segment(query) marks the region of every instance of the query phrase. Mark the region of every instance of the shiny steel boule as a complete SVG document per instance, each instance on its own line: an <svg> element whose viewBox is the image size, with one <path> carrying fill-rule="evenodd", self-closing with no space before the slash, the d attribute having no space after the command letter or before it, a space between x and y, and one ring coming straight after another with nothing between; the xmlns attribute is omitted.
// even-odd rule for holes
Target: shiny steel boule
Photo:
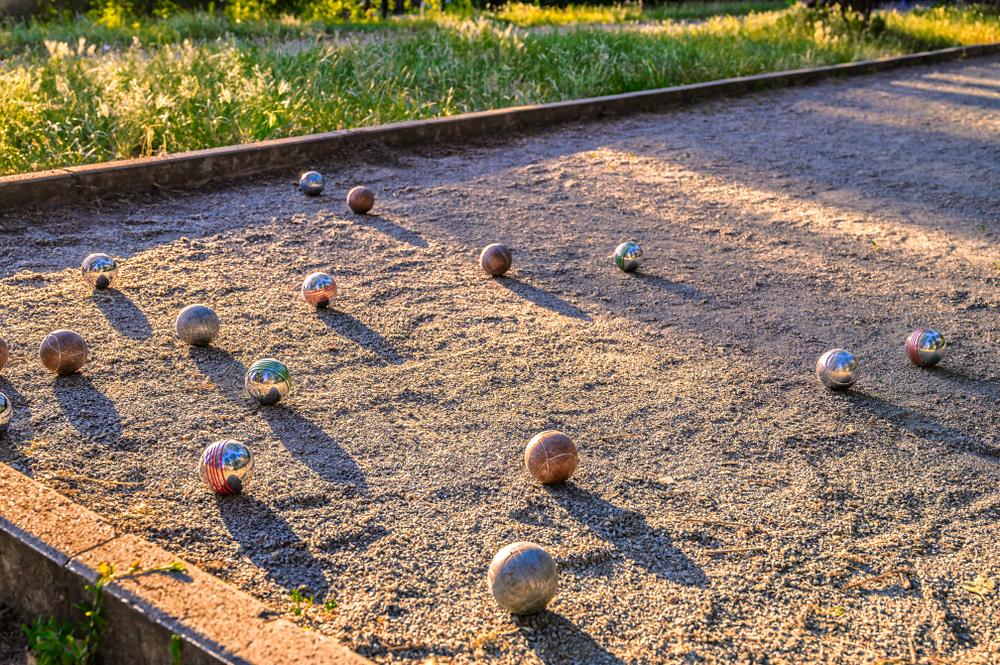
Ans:
<svg viewBox="0 0 1000 665"><path fill-rule="evenodd" d="M504 274L510 269L512 262L512 255L509 249L505 245L498 243L494 243L487 246L481 251L480 258L480 264L486 274L492 276L499 276Z"/></svg>
<svg viewBox="0 0 1000 665"><path fill-rule="evenodd" d="M275 359L269 358L264 358L253 363L246 373L245 378L245 389L248 395L262 404L267 405L274 404L287 396L291 390L291 382L289 370L285 364Z"/></svg>
<svg viewBox="0 0 1000 665"><path fill-rule="evenodd" d="M525 449L525 465L530 474L538 481L544 484L556 484L564 482L569 479L577 468L579 458L577 449L571 438L560 432L551 430L539 433L531 439Z"/></svg>
<svg viewBox="0 0 1000 665"><path fill-rule="evenodd" d="M39 347L39 357L43 365L51 371L61 376L72 374L82 368L88 359L89 351L85 340L76 332L68 330L57 330L46 336Z"/></svg>
<svg viewBox="0 0 1000 665"><path fill-rule="evenodd" d="M833 390L846 390L855 384L859 376L860 369L859 364L855 356L845 349L838 348L825 352L818 360L816 366L816 373L819 380L827 387Z"/></svg>
<svg viewBox="0 0 1000 665"><path fill-rule="evenodd" d="M332 276L326 273L320 272L316 272L307 276L303 282L301 289L301 293L304 300L309 304L318 308L327 307L332 299L338 294L338 288L336 282Z"/></svg>
<svg viewBox="0 0 1000 665"><path fill-rule="evenodd" d="M220 327L220 321L214 310L204 304L193 304L182 309L178 315L175 322L176 333L180 339L192 346L207 346L217 337Z"/></svg>
<svg viewBox="0 0 1000 665"><path fill-rule="evenodd" d="M922 367L929 367L938 364L943 358L947 348L947 344L942 334L935 330L927 328L916 328L908 338L905 346L908 356L913 363Z"/></svg>
<svg viewBox="0 0 1000 665"><path fill-rule="evenodd" d="M81 274L84 280L93 288L101 290L108 288L114 280L118 272L118 266L114 258L106 254L100 253L95 253L87 256L83 261L81 265Z"/></svg>
<svg viewBox="0 0 1000 665"><path fill-rule="evenodd" d="M0 393L0 433L4 432L8 429L13 413L13 405L9 397L5 393Z"/></svg>
<svg viewBox="0 0 1000 665"><path fill-rule="evenodd" d="M322 193L325 185L323 175L315 171L309 171L301 174L298 185L301 192L308 196L317 196Z"/></svg>
<svg viewBox="0 0 1000 665"><path fill-rule="evenodd" d="M627 273L635 272L641 265L643 258L643 251L639 244L633 241L630 241L619 244L616 248L614 254L615 265L621 270Z"/></svg>
<svg viewBox="0 0 1000 665"><path fill-rule="evenodd" d="M491 562L488 573L488 586L496 601L501 607L514 614L531 614L544 610L558 590L558 573L556 565L551 556L540 546L529 542L517 542L500 549Z"/></svg>
<svg viewBox="0 0 1000 665"><path fill-rule="evenodd" d="M228 495L240 493L251 480L254 469L254 459L248 448L243 444L234 440L221 440L209 445L202 453L199 464L199 473L205 485L218 494Z"/></svg>

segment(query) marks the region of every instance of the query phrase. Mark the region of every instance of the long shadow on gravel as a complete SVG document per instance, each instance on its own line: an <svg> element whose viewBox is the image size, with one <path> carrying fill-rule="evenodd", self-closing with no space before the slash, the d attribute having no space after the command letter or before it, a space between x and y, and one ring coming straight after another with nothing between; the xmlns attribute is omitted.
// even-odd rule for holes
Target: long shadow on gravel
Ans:
<svg viewBox="0 0 1000 665"><path fill-rule="evenodd" d="M397 352L386 338L353 316L343 311L327 309L319 309L317 313L318 318L322 321L333 331L375 354L384 363L395 365L404 363L405 359Z"/></svg>
<svg viewBox="0 0 1000 665"><path fill-rule="evenodd" d="M622 555L660 578L683 585L707 587L708 579L700 567L672 543L672 539L664 530L651 527L639 513L616 506L590 491L571 484L567 485L546 487L548 494L575 519L588 528L598 537L613 545Z"/></svg>
<svg viewBox="0 0 1000 665"><path fill-rule="evenodd" d="M329 590L329 585L323 573L324 564L310 553L308 547L294 532L288 523L263 503L246 495L234 497L217 497L217 505L228 530L239 545L241 553L246 555L257 567L267 572L269 578L283 588L290 590L304 587L319 600L323 599Z"/></svg>
<svg viewBox="0 0 1000 665"><path fill-rule="evenodd" d="M932 417L906 407L901 406L869 393L855 389L843 395L853 405L895 426L906 430L924 439L942 443L952 448L970 453L981 459L996 463L1000 462L1000 447L992 445L975 436L941 423Z"/></svg>
<svg viewBox="0 0 1000 665"><path fill-rule="evenodd" d="M527 283L516 278L504 276L494 280L495 283L524 299L534 304L564 316L588 321L592 318L583 310L553 294L545 290Z"/></svg>
<svg viewBox="0 0 1000 665"><path fill-rule="evenodd" d="M576 663L586 663L590 665L625 665L623 661L605 649L590 636L564 617L552 612L546 611L541 613L522 617L514 616L513 619L540 660L546 665L572 665Z"/></svg>
<svg viewBox="0 0 1000 665"><path fill-rule="evenodd" d="M20 393L8 379L0 377L0 391L10 399L14 410L9 426L8 437L15 440L28 441L33 437L31 418L31 412L28 400Z"/></svg>
<svg viewBox="0 0 1000 665"><path fill-rule="evenodd" d="M362 215L352 215L351 217L354 222L374 229L397 240L418 248L424 248L428 247L428 243L416 232L406 228L378 214L369 213Z"/></svg>
<svg viewBox="0 0 1000 665"><path fill-rule="evenodd" d="M266 421L274 434L294 457L306 465L326 482L341 485L352 485L362 492L367 487L363 472L350 455L330 436L318 426L289 407L280 404L259 407L256 413ZM247 367L225 350L208 347L190 349L189 354L202 373L209 377L232 401L249 409L253 408L252 400L243 392L243 382Z"/></svg>
<svg viewBox="0 0 1000 665"><path fill-rule="evenodd" d="M56 377L53 386L54 394L69 422L81 435L93 441L101 443L113 443L119 440L122 434L122 424L120 415L113 402L98 389L88 377L80 374L74 374L67 376Z"/></svg>
<svg viewBox="0 0 1000 665"><path fill-rule="evenodd" d="M152 336L152 328L147 318L135 304L123 293L112 288L106 291L94 293L92 300L111 325L123 336L135 340L145 340Z"/></svg>
<svg viewBox="0 0 1000 665"><path fill-rule="evenodd" d="M711 295L696 288L679 282L675 282L664 277L653 274L641 272L641 271L634 273L634 278L643 283L650 285L686 300L691 300L704 301L711 303L714 299Z"/></svg>

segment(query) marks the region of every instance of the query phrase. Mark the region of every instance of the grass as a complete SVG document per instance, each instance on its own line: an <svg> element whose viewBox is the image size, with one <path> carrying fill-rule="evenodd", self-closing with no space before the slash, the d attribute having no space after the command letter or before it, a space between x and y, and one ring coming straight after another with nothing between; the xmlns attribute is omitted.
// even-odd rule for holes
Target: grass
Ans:
<svg viewBox="0 0 1000 665"><path fill-rule="evenodd" d="M820 13L797 6L786 10L716 18L694 25L667 22L613 30L581 23L559 30L515 26L499 16L460 17L438 14L374 25L334 24L285 19L237 23L220 16L182 14L169 19L114 26L91 21L43 24L7 24L0 32L0 175L200 148L407 119L645 89L790 68L835 63L952 45L1000 41L1000 14L982 9L938 8L907 13L883 12L867 27L836 12Z"/></svg>

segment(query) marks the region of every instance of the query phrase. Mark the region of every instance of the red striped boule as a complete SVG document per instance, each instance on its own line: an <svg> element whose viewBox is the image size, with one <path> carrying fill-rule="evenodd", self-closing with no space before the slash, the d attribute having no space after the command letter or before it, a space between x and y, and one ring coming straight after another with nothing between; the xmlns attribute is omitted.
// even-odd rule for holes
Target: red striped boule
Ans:
<svg viewBox="0 0 1000 665"><path fill-rule="evenodd" d="M579 457L577 448L570 438L561 432L551 430L539 433L531 439L525 450L525 465L529 472L535 479L544 484L555 484L564 482L569 479L577 468Z"/></svg>
<svg viewBox="0 0 1000 665"><path fill-rule="evenodd" d="M365 214L372 209L375 200L373 192L369 188L362 186L357 186L350 190L347 196L347 204L352 211L356 214Z"/></svg>
<svg viewBox="0 0 1000 665"><path fill-rule="evenodd" d="M510 269L512 262L512 255L509 249L501 243L495 243L487 246L481 251L480 258L480 262L481 266L486 273L491 276L499 276L504 274Z"/></svg>
<svg viewBox="0 0 1000 665"><path fill-rule="evenodd" d="M43 365L52 372L62 376L71 374L81 369L88 359L88 349L85 340L78 333L68 330L58 330L49 334L42 342L39 348L39 357Z"/></svg>

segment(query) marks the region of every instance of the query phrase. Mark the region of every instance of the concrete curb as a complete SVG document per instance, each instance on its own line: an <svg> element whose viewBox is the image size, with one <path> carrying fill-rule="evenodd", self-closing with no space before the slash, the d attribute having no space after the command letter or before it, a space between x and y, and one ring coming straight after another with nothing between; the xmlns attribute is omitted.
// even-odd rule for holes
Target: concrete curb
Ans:
<svg viewBox="0 0 1000 665"><path fill-rule="evenodd" d="M0 177L0 208L45 206L162 189L177 189L201 186L213 181L284 169L301 168L310 163L375 144L396 147L435 143L451 143L576 121L654 110L715 97L742 94L769 88L798 85L836 76L854 76L897 68L1000 53L1000 42L952 48L875 60L765 74L608 96L502 109L338 131L174 154L162 157L119 161L11 176Z"/></svg>
<svg viewBox="0 0 1000 665"><path fill-rule="evenodd" d="M337 665L362 665L370 662L328 638L306 631L285 620L274 619L263 604L187 563L185 573L153 574L124 579L105 587L107 627L101 642L100 658L107 665L171 665L170 639L177 634L183 641L183 664L188 665L227 663L271 665L318 663ZM65 620L75 618L74 604L84 599L83 587L98 580L97 568L101 562L109 562L119 571L127 570L131 562L140 561L143 566L158 566L178 561L177 557L153 544L130 535L116 535L112 527L89 510L0 463L0 601L27 618L50 614Z"/></svg>

